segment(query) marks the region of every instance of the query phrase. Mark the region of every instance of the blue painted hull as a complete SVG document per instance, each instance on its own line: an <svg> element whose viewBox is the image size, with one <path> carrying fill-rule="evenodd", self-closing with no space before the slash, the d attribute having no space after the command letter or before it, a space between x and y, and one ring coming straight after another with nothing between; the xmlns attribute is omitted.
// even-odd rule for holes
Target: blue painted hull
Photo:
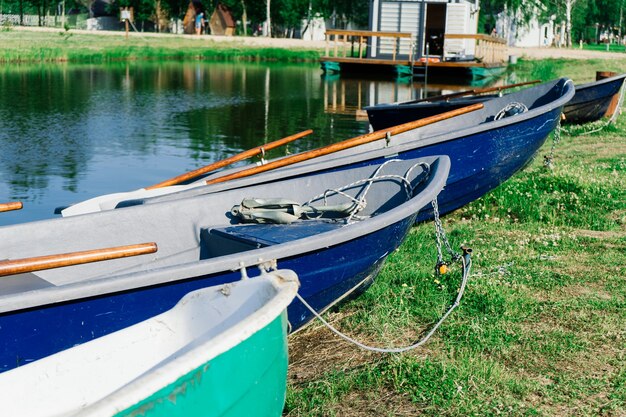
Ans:
<svg viewBox="0 0 626 417"><path fill-rule="evenodd" d="M451 168L446 186L437 197L440 215L449 213L479 198L495 188L524 167L531 161L558 123L562 108L558 107L534 118L515 123L508 124L497 129L485 130L475 134L459 137L427 146L413 148L399 153L393 157L405 159L443 154L451 158ZM432 207L426 207L417 215L416 222L431 220L434 216ZM380 164L385 158L378 158L363 162L369 164Z"/></svg>
<svg viewBox="0 0 626 417"><path fill-rule="evenodd" d="M529 163L558 124L563 106L574 94L572 80L561 79L501 97L497 97L484 101L485 109L456 117L418 129L412 130L391 138L388 145L370 144L340 152L336 154L310 161L305 165L264 173L247 180L235 181L226 186L246 187L255 182L270 181L283 177L304 175L312 172L342 171L352 166L358 166L379 164L389 157L404 159L437 155L448 155L452 163L446 186L438 197L440 214L449 213L479 198L505 181ZM397 112L398 117L386 122L382 117L379 124L373 124L374 130L383 130L387 127L421 118L412 112L414 105L390 104L375 106L377 110ZM508 116L496 121L494 117L512 102L525 103L529 110L524 113ZM170 200L177 196L166 196L121 202L118 206L151 203ZM426 208L418 213L417 222L431 219L434 215L432 209ZM193 189L189 193L201 193L205 190ZM348 166L343 161L349 158L352 162Z"/></svg>
<svg viewBox="0 0 626 417"><path fill-rule="evenodd" d="M186 294L197 289L240 280L240 272L230 272L214 275L204 276L184 281L47 306L40 308L0 315L0 327L2 334L0 354L0 371L5 371L121 329L151 317L171 308ZM301 284L300 294L318 311L329 306L377 270L388 254L397 248L404 239L414 220L415 214L373 233L330 248L279 260L280 267L297 271ZM293 330L298 329L312 319L312 314L296 299L288 308L288 317Z"/></svg>
<svg viewBox="0 0 626 417"><path fill-rule="evenodd" d="M491 130L414 150L406 153L403 157L410 158L438 153L450 155L451 161L451 168L446 187L440 194L438 198L440 214L449 213L481 197L505 181L528 164L557 125L562 110L558 108L537 118L509 125L501 129ZM434 217L431 209L419 213L417 221L424 221Z"/></svg>
<svg viewBox="0 0 626 417"><path fill-rule="evenodd" d="M159 203L190 195L199 195L226 189L218 187L245 188L259 183L275 181L283 178L345 170L352 166L380 164L387 158L407 159L435 155L448 155L451 160L451 169L446 186L438 198L441 214L449 213L482 196L506 180L529 163L559 122L563 107L575 93L572 80L560 79L500 97L480 97L484 108L420 128L411 130L390 138L389 143L370 143L295 165L222 184L214 188L197 187L178 193L120 201L116 207ZM395 103L370 107L365 110L396 115L390 120L380 117L377 124L370 118L374 130L382 131L388 127L422 118L422 103ZM506 112L512 102L522 104L528 109L522 113ZM416 221L424 221L433 217L432 210L422 210ZM444 108L448 110L458 104L456 100L445 104ZM461 98L459 102L471 104L472 100ZM237 168L214 176L236 172ZM498 113L505 116L495 120Z"/></svg>
<svg viewBox="0 0 626 417"><path fill-rule="evenodd" d="M197 289L241 280L243 265L251 278L259 273L258 265L274 259L280 268L293 270L298 276L301 284L299 292L316 310L322 311L370 283L388 255L402 243L417 215L444 187L449 171L449 158L442 156L390 162L383 173L409 176L414 191L407 202L405 184L397 179L377 181L368 188L367 206L359 213L364 219L348 223L328 219L302 220L287 224L245 224L232 217L230 207L248 193L271 196L279 193L288 200L306 201L321 192L371 177L382 167L368 165L361 168L349 165L347 170L314 175L246 189L245 193L237 189L166 203L17 225L0 228L0 241L11 242L11 247L2 246L6 256L11 259L29 256L31 251L47 254L54 249L59 253L68 253L68 248L90 244L132 240L159 242L159 251L149 258L130 258L42 271L5 278L0 296L0 373L138 323L173 307L186 294ZM314 317L297 299L287 309L292 330L298 329ZM9 280L19 283L29 280L41 286L16 290ZM359 194L365 185L350 185L346 192ZM333 205L341 197L329 195L328 204ZM39 236L39 244L33 245L32 236Z"/></svg>
<svg viewBox="0 0 626 417"><path fill-rule="evenodd" d="M557 95L533 96L533 88L490 100L480 97L459 99L460 104L471 105L475 100L486 104L497 101L503 105L524 95L529 108L533 105L537 106L533 117L520 115L503 118L512 122L488 129L489 123L483 123L470 134L461 133L465 130L460 127L458 136L448 135L447 139L420 146L417 139L415 147L398 153L403 158L411 158L439 154L449 155L451 162L451 168L446 187L438 197L440 214L449 213L479 198L505 181L529 163L558 124L565 100ZM422 103L414 104L382 105L366 108L373 128L378 130L413 120L422 118ZM427 220L433 217L432 209L421 211L417 218L418 222ZM542 106L557 100L562 104L549 107L544 111L538 111ZM457 108L455 99L444 105ZM437 113L443 112L438 108Z"/></svg>

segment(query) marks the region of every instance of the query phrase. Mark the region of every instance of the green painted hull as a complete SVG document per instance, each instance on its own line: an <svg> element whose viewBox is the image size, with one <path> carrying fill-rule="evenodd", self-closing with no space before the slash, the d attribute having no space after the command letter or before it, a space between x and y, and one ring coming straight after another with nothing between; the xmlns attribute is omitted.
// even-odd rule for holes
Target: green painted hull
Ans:
<svg viewBox="0 0 626 417"><path fill-rule="evenodd" d="M411 66L401 65L397 65L394 67L398 77L412 77L413 75L413 69Z"/></svg>
<svg viewBox="0 0 626 417"><path fill-rule="evenodd" d="M341 71L341 65L337 62L328 61L325 61L321 62L321 67L324 72L327 73L331 74L336 73L340 73Z"/></svg>
<svg viewBox="0 0 626 417"><path fill-rule="evenodd" d="M499 77L501 75L506 71L506 66L500 67L470 67L470 70L473 80L481 80L495 77Z"/></svg>
<svg viewBox="0 0 626 417"><path fill-rule="evenodd" d="M287 318L284 312L269 324L236 346L212 359L207 363L182 376L175 382L163 388L144 400L125 410L119 412L116 416L185 417L206 416L242 417L253 416L265 417L281 415L284 406L288 360L287 343Z"/></svg>

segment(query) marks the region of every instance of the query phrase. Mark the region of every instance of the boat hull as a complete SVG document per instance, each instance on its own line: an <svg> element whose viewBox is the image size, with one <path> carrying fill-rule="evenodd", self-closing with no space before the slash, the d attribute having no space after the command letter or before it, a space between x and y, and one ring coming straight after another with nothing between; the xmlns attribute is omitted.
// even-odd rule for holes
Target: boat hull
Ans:
<svg viewBox="0 0 626 417"><path fill-rule="evenodd" d="M502 120L511 120L511 123L501 123L490 129L475 129L471 134L460 134L423 146L419 146L399 152L400 157L407 158L437 154L445 154L451 157L451 169L446 187L438 197L440 215L449 213L482 196L506 180L529 163L558 124L565 99L561 99L561 104L542 111L534 111L533 117L520 115L506 117ZM418 103L414 105L404 104L375 106L367 109L373 129L378 130L423 117L421 112L423 108L436 109L432 107L423 107ZM515 99L516 95L528 94L529 90L497 98L482 98L451 100L447 105L454 107L473 104L478 100L483 102L485 106L497 101L502 106ZM418 213L417 222L427 220L433 217L433 211L427 209ZM546 100L546 98L525 99L529 108L535 100ZM437 113L442 112L441 107L437 107ZM517 118L518 122L513 122L513 117Z"/></svg>
<svg viewBox="0 0 626 417"><path fill-rule="evenodd" d="M293 271L281 270L266 274L254 280L244 280L230 284L205 288L185 295L172 309L129 327L5 373L0 378L0 390L7 396L2 409L6 415L38 417L55 416L79 416L83 417L140 415L145 416L199 416L226 417L258 415L276 417L281 415L285 400L288 360L287 330L288 326L286 308L298 292L299 282ZM30 392L28 401L23 401L23 392Z"/></svg>
<svg viewBox="0 0 626 417"><path fill-rule="evenodd" d="M187 293L209 286L237 281L242 277L239 271L229 271L161 285L83 299L0 315L0 327L3 333L12 336L2 338L0 348L0 370L5 371L79 344L89 341L132 325L169 309ZM386 256L398 247L415 221L416 213L375 232L341 244L291 257L278 259L278 266L296 271L301 283L300 294L317 310L324 310L354 290L371 275L379 269ZM295 299L288 308L289 319L292 330L297 330L313 318L313 314Z"/></svg>
<svg viewBox="0 0 626 417"><path fill-rule="evenodd" d="M495 188L531 162L533 158L557 125L561 114L561 106L530 119L505 125L498 129L486 130L465 136L461 136L426 146L418 147L399 152L396 157L408 159L446 153L451 159L451 168L446 186L437 198L440 216L449 213L479 198ZM417 222L427 221L434 217L433 207L425 207L416 218ZM379 163L381 160L371 160L370 163Z"/></svg>
<svg viewBox="0 0 626 417"><path fill-rule="evenodd" d="M440 215L447 214L482 196L506 180L529 163L559 123L563 106L574 94L572 80L561 79L514 93L484 101L484 109L469 113L441 122L403 133L391 138L388 144L369 144L339 152L287 169L264 173L252 178L225 183L224 187L246 187L255 182L269 181L282 177L301 174L313 171L320 172L345 170L351 166L376 165L389 158L409 159L437 155L448 155L452 163L445 189L437 197ZM528 111L494 120L496 115L507 107L512 102L519 102L528 107ZM137 204L148 204L177 198L176 193L159 197L133 200L119 203L118 207ZM434 215L432 208L426 207L417 214L416 221L420 222L432 219ZM412 121L411 116L406 118L372 126L376 130L382 130L392 124ZM199 188L182 191L179 195L208 192ZM405 105L381 105L385 109L390 110L395 107L399 111Z"/></svg>
<svg viewBox="0 0 626 417"><path fill-rule="evenodd" d="M481 197L505 181L532 161L537 152L557 125L561 111L559 107L536 118L508 125L501 129L487 131L417 149L406 153L406 157L424 156L435 153L448 154L451 158L451 169L446 187L438 197L439 213L443 215L451 212ZM432 208L428 208L418 213L417 222L429 220L434 216Z"/></svg>
<svg viewBox="0 0 626 417"><path fill-rule="evenodd" d="M237 281L244 275L255 277L274 260L281 269L291 269L298 275L301 285L299 294L318 311L326 309L370 283L387 256L402 243L419 212L433 200L445 185L450 166L448 157L388 160L384 167L368 163L361 166L346 164L345 170L307 175L278 183L260 184L241 190L237 188L160 204L151 204L81 216L10 226L0 230L10 246L3 249L7 257L51 250L43 246L29 248L33 236L38 236L42 245L48 243L57 250L84 246L97 236L101 244L128 239L159 242L159 250L152 259L128 258L62 269L39 271L36 277L47 285L15 293L9 284L0 300L0 328L4 337L0 338L0 371L8 370L128 327L168 310L187 293L202 288ZM256 195L302 202L322 194L331 206L345 197L324 192L349 184L346 193L367 193L367 204L359 214L365 217L358 221L323 219L302 220L287 224L247 224L234 219L230 208L245 195ZM315 316L295 299L288 308L290 327L296 331ZM11 277L2 281L5 285L31 278L27 275ZM376 176L379 172L388 176L373 183L361 181ZM405 175L414 191L411 198L407 193ZM65 237L63 243L54 238L59 235Z"/></svg>
<svg viewBox="0 0 626 417"><path fill-rule="evenodd" d="M282 314L267 326L233 348L179 378L174 382L134 405L118 412L115 416L141 415L153 417L192 417L196 416L211 417L244 417L248 416L275 417L282 415L285 398L288 360L287 345L287 322L286 315Z"/></svg>
<svg viewBox="0 0 626 417"><path fill-rule="evenodd" d="M626 74L620 75L584 85L576 86L576 91L574 96L571 101L564 106L563 112L565 116L564 124L581 124L596 121L602 118L611 116L612 103L620 93Z"/></svg>
<svg viewBox="0 0 626 417"><path fill-rule="evenodd" d="M451 156L452 166L446 187L438 198L439 206L444 215L483 195L507 179L529 162L558 123L563 106L574 94L573 82L566 79L560 79L535 87L498 97L489 98L483 102L483 109L465 114L391 137L388 142L378 141L280 169L203 188L204 179L199 180L183 190L162 190L160 195L148 195L142 190L125 194L120 198L112 197L102 204L92 204L88 201L75 207L78 213L93 210L103 210L170 201L186 196L210 193L228 188L244 188L257 183L275 181L284 178L345 169L347 165L354 166L377 164L390 157L409 158L416 156L445 154ZM396 115L386 122L384 117L371 119L374 130L381 130L391 126L423 117L409 112L408 116L400 114L404 108L414 106L400 103L366 108L368 113L380 110ZM525 113L511 115L495 121L496 115L507 109L512 102L522 103L529 109ZM236 172L238 167L227 171L208 175L209 179ZM432 211L420 212L418 222L432 217ZM415 103L415 107L421 109L420 103ZM462 103L473 104L462 99ZM459 103L450 102L452 107ZM438 107L437 112L443 111Z"/></svg>

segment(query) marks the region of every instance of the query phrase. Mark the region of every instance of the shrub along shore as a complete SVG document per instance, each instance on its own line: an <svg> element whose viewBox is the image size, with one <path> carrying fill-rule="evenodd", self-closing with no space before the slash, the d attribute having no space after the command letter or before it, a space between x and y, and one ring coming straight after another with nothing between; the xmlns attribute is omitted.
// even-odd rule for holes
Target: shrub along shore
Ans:
<svg viewBox="0 0 626 417"><path fill-rule="evenodd" d="M71 62L69 63L101 63L138 60L202 60L247 61L302 62L316 62L321 54L320 43L286 39L226 38L222 37L142 33L130 33L127 40L123 32L96 32L56 29L5 28L0 30L0 64Z"/></svg>

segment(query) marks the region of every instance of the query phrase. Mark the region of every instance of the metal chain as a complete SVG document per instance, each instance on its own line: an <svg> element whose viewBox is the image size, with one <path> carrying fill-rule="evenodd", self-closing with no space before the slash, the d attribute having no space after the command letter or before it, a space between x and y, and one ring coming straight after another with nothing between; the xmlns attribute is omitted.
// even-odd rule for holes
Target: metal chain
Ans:
<svg viewBox="0 0 626 417"><path fill-rule="evenodd" d="M434 216L435 232L437 243L438 259L438 263L443 263L442 246L442 242L446 250L450 256L453 262L458 261L461 257L461 255L453 250L448 240L444 229L439 216L439 212L437 198L434 198L432 202Z"/></svg>
<svg viewBox="0 0 626 417"><path fill-rule="evenodd" d="M561 129L562 131L561 122L560 116L554 131L553 139L549 155L544 156L544 167L549 168L549 169L553 168L553 163L555 146L560 142L561 138Z"/></svg>

